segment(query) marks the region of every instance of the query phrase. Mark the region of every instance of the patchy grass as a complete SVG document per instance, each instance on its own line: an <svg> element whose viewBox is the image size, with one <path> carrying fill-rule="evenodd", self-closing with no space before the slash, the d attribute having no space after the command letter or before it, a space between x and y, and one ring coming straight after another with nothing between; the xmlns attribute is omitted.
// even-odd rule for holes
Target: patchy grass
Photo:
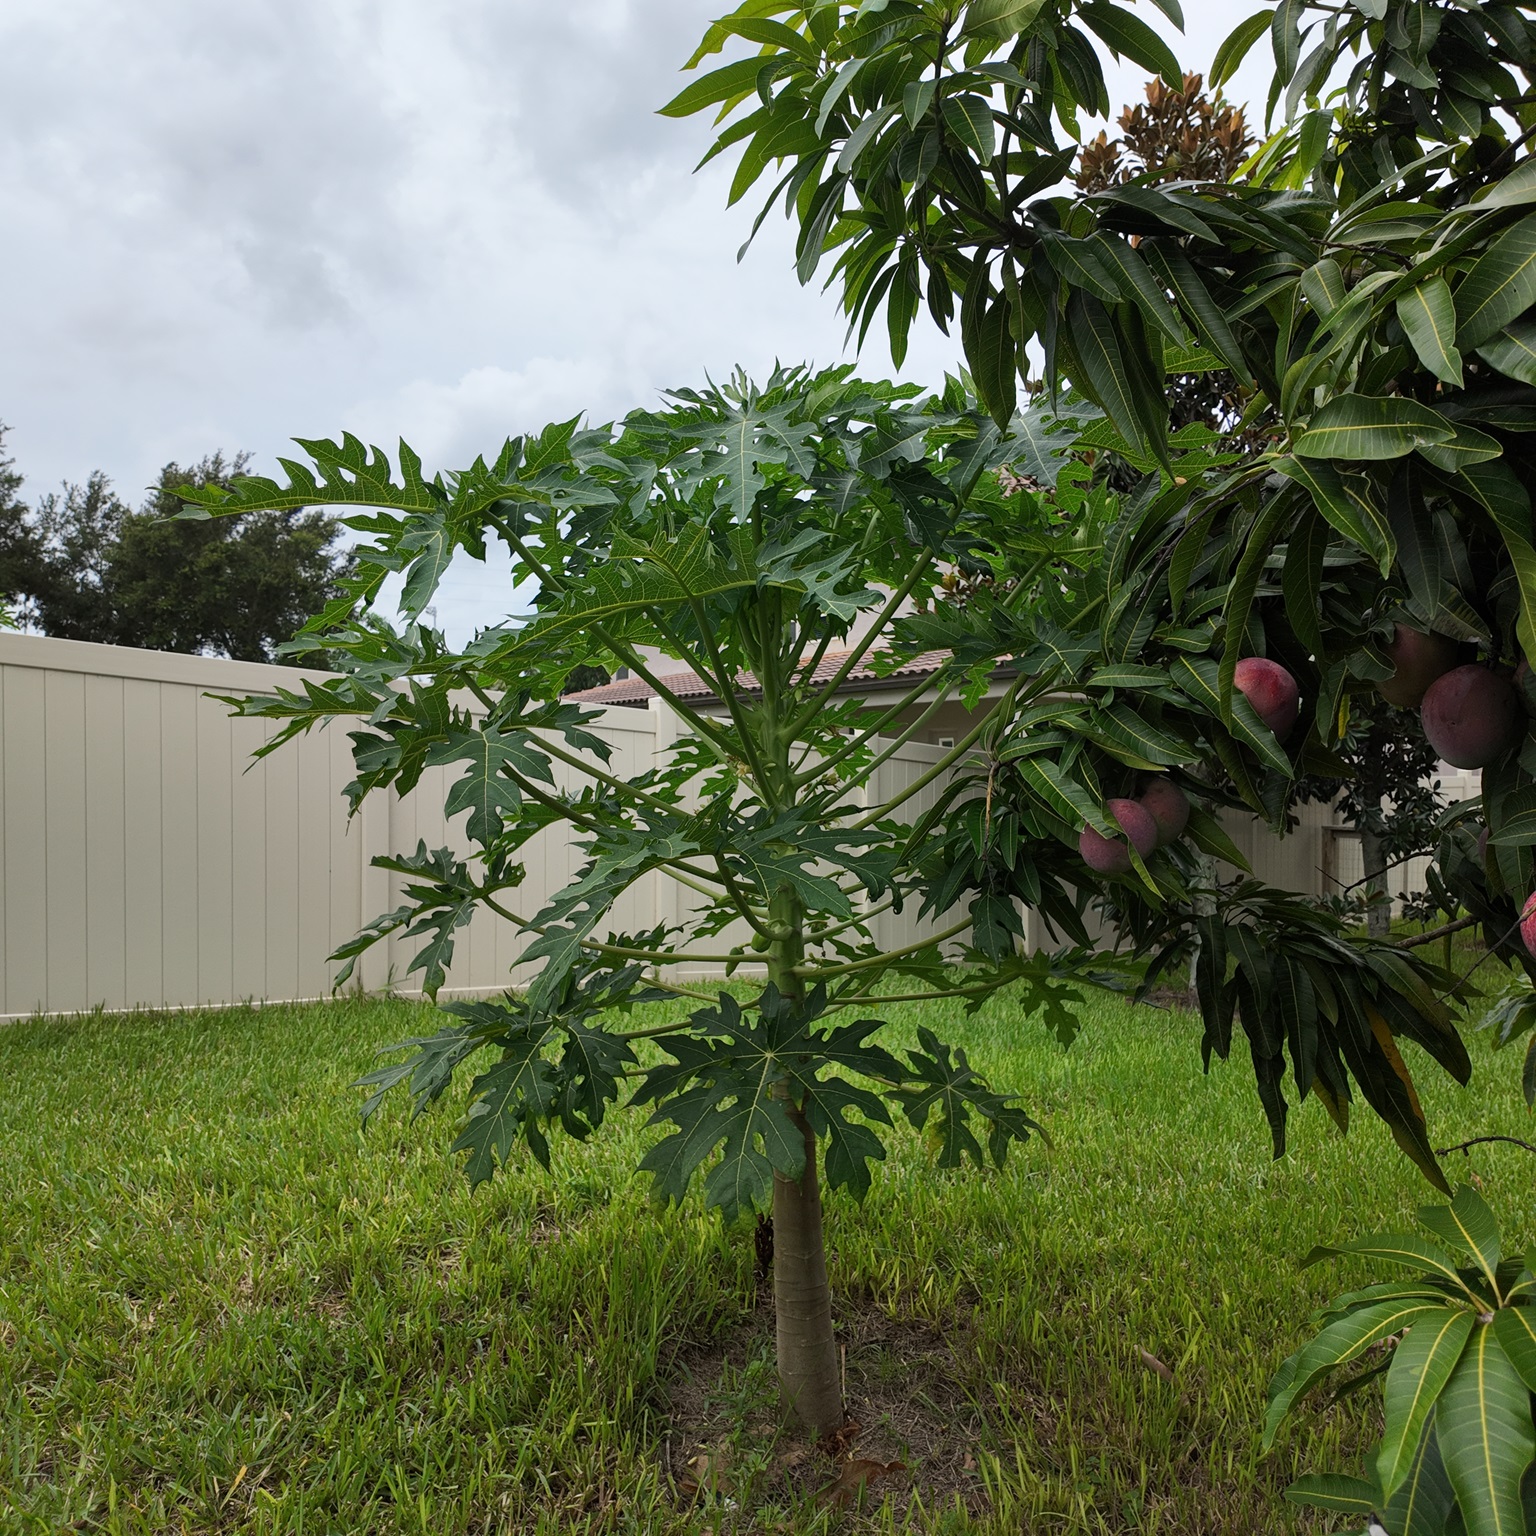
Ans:
<svg viewBox="0 0 1536 1536"><path fill-rule="evenodd" d="M1360 1272L1296 1271L1295 1260L1316 1241L1402 1220L1427 1190L1365 1112L1345 1142L1311 1103L1292 1114L1292 1154L1275 1164L1245 1062L1201 1074L1193 1020L1101 998L1088 1007L1085 1034L1066 1055L1004 1000L971 1020L936 1005L926 1018L1024 1099L1053 1135L989 1174L935 1171L916 1137L900 1132L865 1208L829 1201L833 1277L859 1434L847 1450L891 1470L857 1499L819 1499L832 1467L775 1434L766 1314L756 1298L752 1230L728 1231L696 1205L658 1215L633 1170L647 1133L625 1114L592 1146L559 1143L551 1176L525 1160L472 1199L445 1151L458 1101L411 1128L397 1102L362 1136L348 1085L382 1044L431 1027L423 1009L393 1001L29 1023L0 1031L0 1530L7 1532L713 1532L740 1531L1243 1532L1307 1529L1276 1495L1298 1470L1351 1465L1368 1408L1346 1404L1300 1424L1264 1462L1256 1438L1268 1372L1305 1335L1309 1308ZM1529 1136L1514 1051L1496 1058L1474 1040L1475 1088L1461 1092L1415 1055L1439 1143L1493 1131ZM1526 1153L1491 1145L1454 1164L1477 1174L1512 1236L1536 1237L1536 1187ZM1144 1364L1143 1352L1172 1368L1172 1384Z"/></svg>

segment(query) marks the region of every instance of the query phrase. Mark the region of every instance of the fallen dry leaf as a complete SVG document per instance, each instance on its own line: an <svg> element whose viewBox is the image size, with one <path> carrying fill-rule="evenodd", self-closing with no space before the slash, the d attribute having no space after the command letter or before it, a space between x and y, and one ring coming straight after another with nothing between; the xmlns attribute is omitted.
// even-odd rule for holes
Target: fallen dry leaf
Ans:
<svg viewBox="0 0 1536 1536"><path fill-rule="evenodd" d="M850 1454L863 1427L858 1420L850 1418L822 1444L822 1448L835 1460L841 1460Z"/></svg>
<svg viewBox="0 0 1536 1536"><path fill-rule="evenodd" d="M867 1485L883 1477L891 1476L906 1470L905 1462L897 1461L888 1463L867 1459L851 1459L840 1464L837 1478L818 1494L818 1502L824 1506L843 1507L860 1501Z"/></svg>
<svg viewBox="0 0 1536 1536"><path fill-rule="evenodd" d="M724 1458L719 1451L701 1450L685 1463L686 1469L678 1479L679 1491L687 1497L694 1497L702 1492L719 1493L725 1465Z"/></svg>

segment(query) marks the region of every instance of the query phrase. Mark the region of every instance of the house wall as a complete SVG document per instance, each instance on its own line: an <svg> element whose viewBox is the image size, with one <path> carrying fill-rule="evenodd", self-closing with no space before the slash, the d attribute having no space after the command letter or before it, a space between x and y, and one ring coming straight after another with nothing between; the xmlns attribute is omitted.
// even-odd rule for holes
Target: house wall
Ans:
<svg viewBox="0 0 1536 1536"><path fill-rule="evenodd" d="M399 903L400 879L370 865L374 856L445 846L468 852L461 821L442 816L450 768L429 769L411 796L375 795L349 820L341 791L354 773L344 726L313 733L256 762L251 757L275 728L264 721L234 719L210 691L238 694L294 685L306 674L292 669L0 633L0 1019L54 1012L302 999L328 995L337 966L326 958L365 923ZM1277 841L1256 823L1232 818L1229 828L1261 877L1276 885L1317 894L1347 858L1326 807L1309 807L1295 836ZM504 919L483 912L458 934L449 990L492 993L521 978L515 967L527 941ZM614 751L610 769L626 779L646 771L677 737L677 719L654 703L650 709L608 708L596 728ZM558 829L549 829L525 848L526 880L508 904L529 917L573 875L583 856ZM641 879L617 904L611 926L628 932L687 919L694 894L660 874ZM944 753L935 743L912 742L886 762L864 797L878 804L926 772ZM363 987L413 989L405 970L417 945L397 939L373 947L358 968ZM955 920L950 914L920 926L910 910L877 917L874 933L887 947L908 943ZM913 817L940 791L936 780L909 803ZM747 936L729 931L707 946L721 952ZM574 787L577 771L556 765L559 782ZM1416 888L1413 866L1391 889ZM716 965L698 965L685 974L720 974ZM1476 792L1458 781L1453 796Z"/></svg>

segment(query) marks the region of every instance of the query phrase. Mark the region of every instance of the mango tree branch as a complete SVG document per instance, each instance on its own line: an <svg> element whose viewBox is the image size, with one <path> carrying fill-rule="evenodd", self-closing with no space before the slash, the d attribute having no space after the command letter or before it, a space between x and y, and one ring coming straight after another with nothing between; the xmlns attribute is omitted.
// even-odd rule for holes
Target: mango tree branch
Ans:
<svg viewBox="0 0 1536 1536"><path fill-rule="evenodd" d="M1480 920L1476 917L1469 915L1417 935L1413 935L1396 941L1397 946L1404 949L1420 946L1448 936L1472 926Z"/></svg>

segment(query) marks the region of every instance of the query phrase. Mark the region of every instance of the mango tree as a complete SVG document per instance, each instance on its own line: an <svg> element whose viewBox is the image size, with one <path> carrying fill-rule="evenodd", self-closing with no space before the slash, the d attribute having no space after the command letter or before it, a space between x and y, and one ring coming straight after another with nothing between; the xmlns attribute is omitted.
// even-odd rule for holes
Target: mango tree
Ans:
<svg viewBox="0 0 1536 1536"><path fill-rule="evenodd" d="M1105 412L1097 438L1145 474L1106 536L1118 584L1068 628L1088 665L1109 631L1116 592L1142 615L1134 656L1180 690L1187 674L1234 736L1267 731L1258 765L1213 729L1201 776L1282 828L1298 779L1338 777L1357 701L1380 696L1418 711L1424 738L1439 757L1483 772L1482 795L1447 812L1431 886L1456 924L1465 909L1494 953L1533 970L1515 928L1536 883L1536 752L1529 667L1536 654L1536 542L1531 503L1536 396L1536 8L1522 0L1471 5L1457 0L1284 0L1243 20L1215 53L1213 88L1263 39L1274 53L1265 142L1230 180L1136 178L1088 192L1063 184L1083 141L1078 113L1108 113L1100 47L1180 84L1179 62L1160 29L1115 0L902 0L856 5L753 0L711 27L692 65L731 45L744 51L689 84L666 111L716 110L723 125L711 153L736 157L735 199L771 170L798 231L799 273L807 282L824 263L860 336L883 314L898 359L920 309L958 336L978 392L998 421L1011 417L1021 375L1039 370L1052 397L1069 384ZM1304 904L1261 901L1230 923L1195 912L1204 940L1197 974L1208 1049L1230 1036L1233 1007L1262 1020L1262 984L1283 1000L1265 1028L1248 1028L1272 1121L1284 1118L1279 1045L1293 1011L1343 1015L1312 965L1317 920ZM1223 369L1237 384L1239 461L1196 478L1179 474L1169 429L1168 379ZM1461 1427L1515 1485L1531 1457L1530 1402L1519 1392L1478 1397ZM1135 896L1120 915L1149 953L1167 953L1166 919ZM1298 1088L1338 1105L1318 1055L1289 1046ZM1511 1528L1465 1500L1448 1518L1475 1533ZM1361 1016L1384 1049L1397 1026L1374 1002ZM1178 0L1153 0L1171 24L1182 24Z"/></svg>

